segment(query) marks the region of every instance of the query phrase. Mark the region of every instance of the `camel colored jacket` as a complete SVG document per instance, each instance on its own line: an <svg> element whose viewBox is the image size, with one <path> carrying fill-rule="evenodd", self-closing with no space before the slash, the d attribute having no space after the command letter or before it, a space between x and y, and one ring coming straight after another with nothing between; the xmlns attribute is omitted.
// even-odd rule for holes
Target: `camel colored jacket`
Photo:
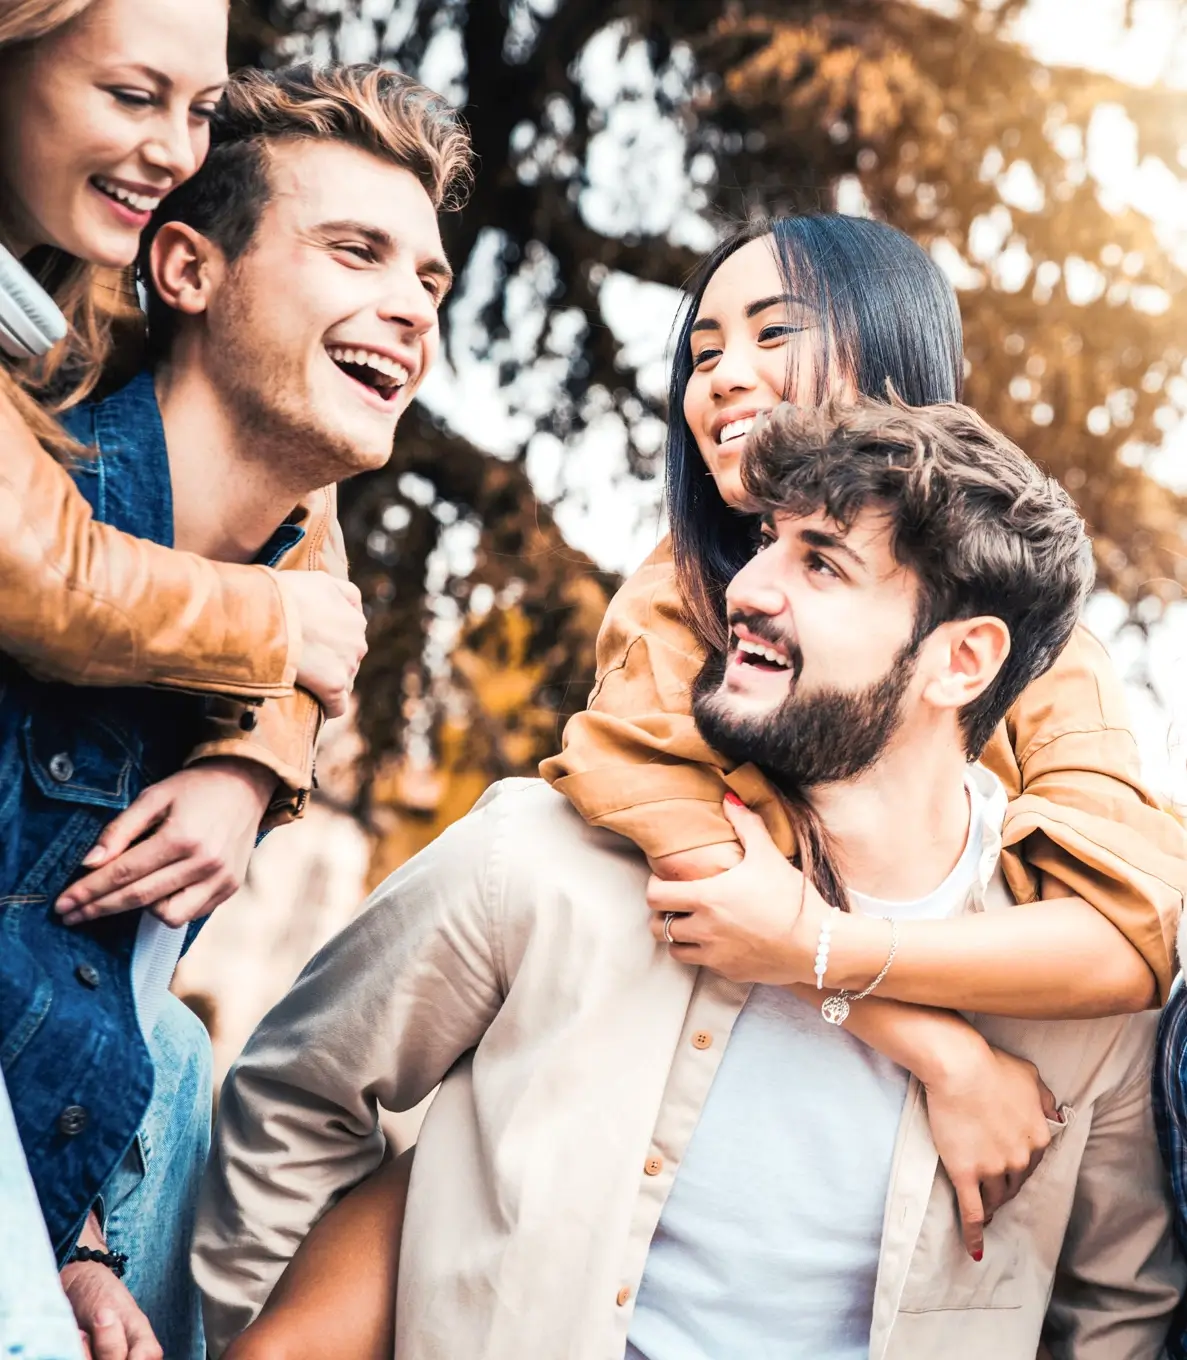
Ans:
<svg viewBox="0 0 1187 1360"><path fill-rule="evenodd" d="M1140 952L1157 978L1160 1002L1165 1001L1175 974L1175 936L1187 889L1187 832L1143 784L1136 741L1130 728L1120 682L1102 645L1081 626L1050 671L1026 688L979 758L1001 781L1010 799L1003 834L1002 871L1018 903L1038 899L1043 873L1102 912ZM570 800L588 821L626 835L651 858L737 839L720 806L727 785L759 812L783 853L793 853L793 836L778 794L753 765L733 767L702 740L691 717L689 691L704 656L683 615L669 543L666 539L612 600L597 641L598 678L587 709L568 720L561 753L542 762L539 773Z"/></svg>
<svg viewBox="0 0 1187 1360"><path fill-rule="evenodd" d="M153 685L213 694L209 737L190 759L229 754L264 764L281 783L267 825L302 814L312 781L314 744L321 708L310 694L293 689L301 643L300 620L287 609L273 572L265 567L218 563L132 537L99 522L65 470L43 450L13 406L0 395L0 636L4 650L41 678L86 686ZM346 575L344 547L335 512L335 488L316 491L297 511L306 536L279 565L295 569L322 568ZM241 701L266 701L256 714Z"/></svg>

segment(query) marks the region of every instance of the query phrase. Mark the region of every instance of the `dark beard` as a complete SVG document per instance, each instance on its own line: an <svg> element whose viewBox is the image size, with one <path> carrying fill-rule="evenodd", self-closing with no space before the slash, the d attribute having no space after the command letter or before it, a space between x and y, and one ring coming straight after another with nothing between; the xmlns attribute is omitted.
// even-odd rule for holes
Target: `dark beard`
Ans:
<svg viewBox="0 0 1187 1360"><path fill-rule="evenodd" d="M920 643L914 639L899 652L885 675L862 691L849 692L830 687L802 697L798 693L799 663L793 666L791 691L777 709L763 716L740 717L729 710L729 697L720 692L730 655L715 652L706 660L693 686L693 715L700 733L711 746L736 764L755 763L785 792L794 793L814 786L856 778L876 762L902 723L901 701L914 673ZM798 657L798 648L790 650L794 663Z"/></svg>

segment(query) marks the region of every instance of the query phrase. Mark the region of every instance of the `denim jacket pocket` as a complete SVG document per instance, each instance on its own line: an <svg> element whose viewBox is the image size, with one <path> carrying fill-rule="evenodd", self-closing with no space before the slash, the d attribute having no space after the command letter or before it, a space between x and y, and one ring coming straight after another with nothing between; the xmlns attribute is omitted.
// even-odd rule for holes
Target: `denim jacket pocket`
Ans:
<svg viewBox="0 0 1187 1360"><path fill-rule="evenodd" d="M135 796L141 782L134 744L116 729L101 720L93 719L84 723L39 711L25 718L22 736L25 756L31 777L42 795L49 799L118 811L127 807Z"/></svg>

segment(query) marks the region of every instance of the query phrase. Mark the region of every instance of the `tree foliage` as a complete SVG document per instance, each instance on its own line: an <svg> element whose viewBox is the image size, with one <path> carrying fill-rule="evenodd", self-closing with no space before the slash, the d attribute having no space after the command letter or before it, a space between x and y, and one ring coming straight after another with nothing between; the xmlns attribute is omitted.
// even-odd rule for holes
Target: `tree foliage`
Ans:
<svg viewBox="0 0 1187 1360"><path fill-rule="evenodd" d="M1187 102L1163 88L1134 89L1097 74L1043 67L1008 37L1022 0L951 0L942 10L894 0L551 0L235 0L233 59L267 66L306 52L381 59L418 75L444 71L472 129L481 167L471 205L445 229L462 288L444 318L448 353L458 371L486 363L520 438L496 457L459 435L449 410L417 408L403 424L390 468L343 488L343 518L353 562L372 612L371 652L358 685L365 750L364 802L417 806L406 753L473 793L489 778L528 770L555 745L564 716L584 703L593 674L593 633L613 579L568 546L528 476L528 448L541 437L578 459L593 426L617 436L628 476L655 478L664 403L654 360L609 323L609 286L626 278L678 287L722 222L758 212L812 210L862 196L874 212L936 249L959 277L966 332L967 399L1066 482L1095 531L1101 580L1131 603L1179 598L1187 584L1183 500L1149 475L1146 463L1187 402L1185 275L1147 217L1103 199L1084 162L1090 127L1101 106L1119 106L1136 128L1138 151L1177 177L1187 136ZM659 172L675 159L676 181Z"/></svg>

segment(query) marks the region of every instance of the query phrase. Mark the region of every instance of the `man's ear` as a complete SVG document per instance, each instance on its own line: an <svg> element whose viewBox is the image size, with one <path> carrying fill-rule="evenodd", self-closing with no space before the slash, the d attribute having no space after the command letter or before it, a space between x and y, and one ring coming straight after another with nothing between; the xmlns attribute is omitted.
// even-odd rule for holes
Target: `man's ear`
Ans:
<svg viewBox="0 0 1187 1360"><path fill-rule="evenodd" d="M979 616L970 619L954 620L940 626L930 641L941 649L935 669L923 692L923 699L937 707L960 709L977 699L988 687L999 673L1011 650L1011 640L1008 626L996 616Z"/></svg>
<svg viewBox="0 0 1187 1360"><path fill-rule="evenodd" d="M153 288L165 304L187 316L199 316L207 310L212 292L221 277L225 264L221 251L206 237L191 227L181 222L168 222L159 229L152 243L150 261Z"/></svg>

